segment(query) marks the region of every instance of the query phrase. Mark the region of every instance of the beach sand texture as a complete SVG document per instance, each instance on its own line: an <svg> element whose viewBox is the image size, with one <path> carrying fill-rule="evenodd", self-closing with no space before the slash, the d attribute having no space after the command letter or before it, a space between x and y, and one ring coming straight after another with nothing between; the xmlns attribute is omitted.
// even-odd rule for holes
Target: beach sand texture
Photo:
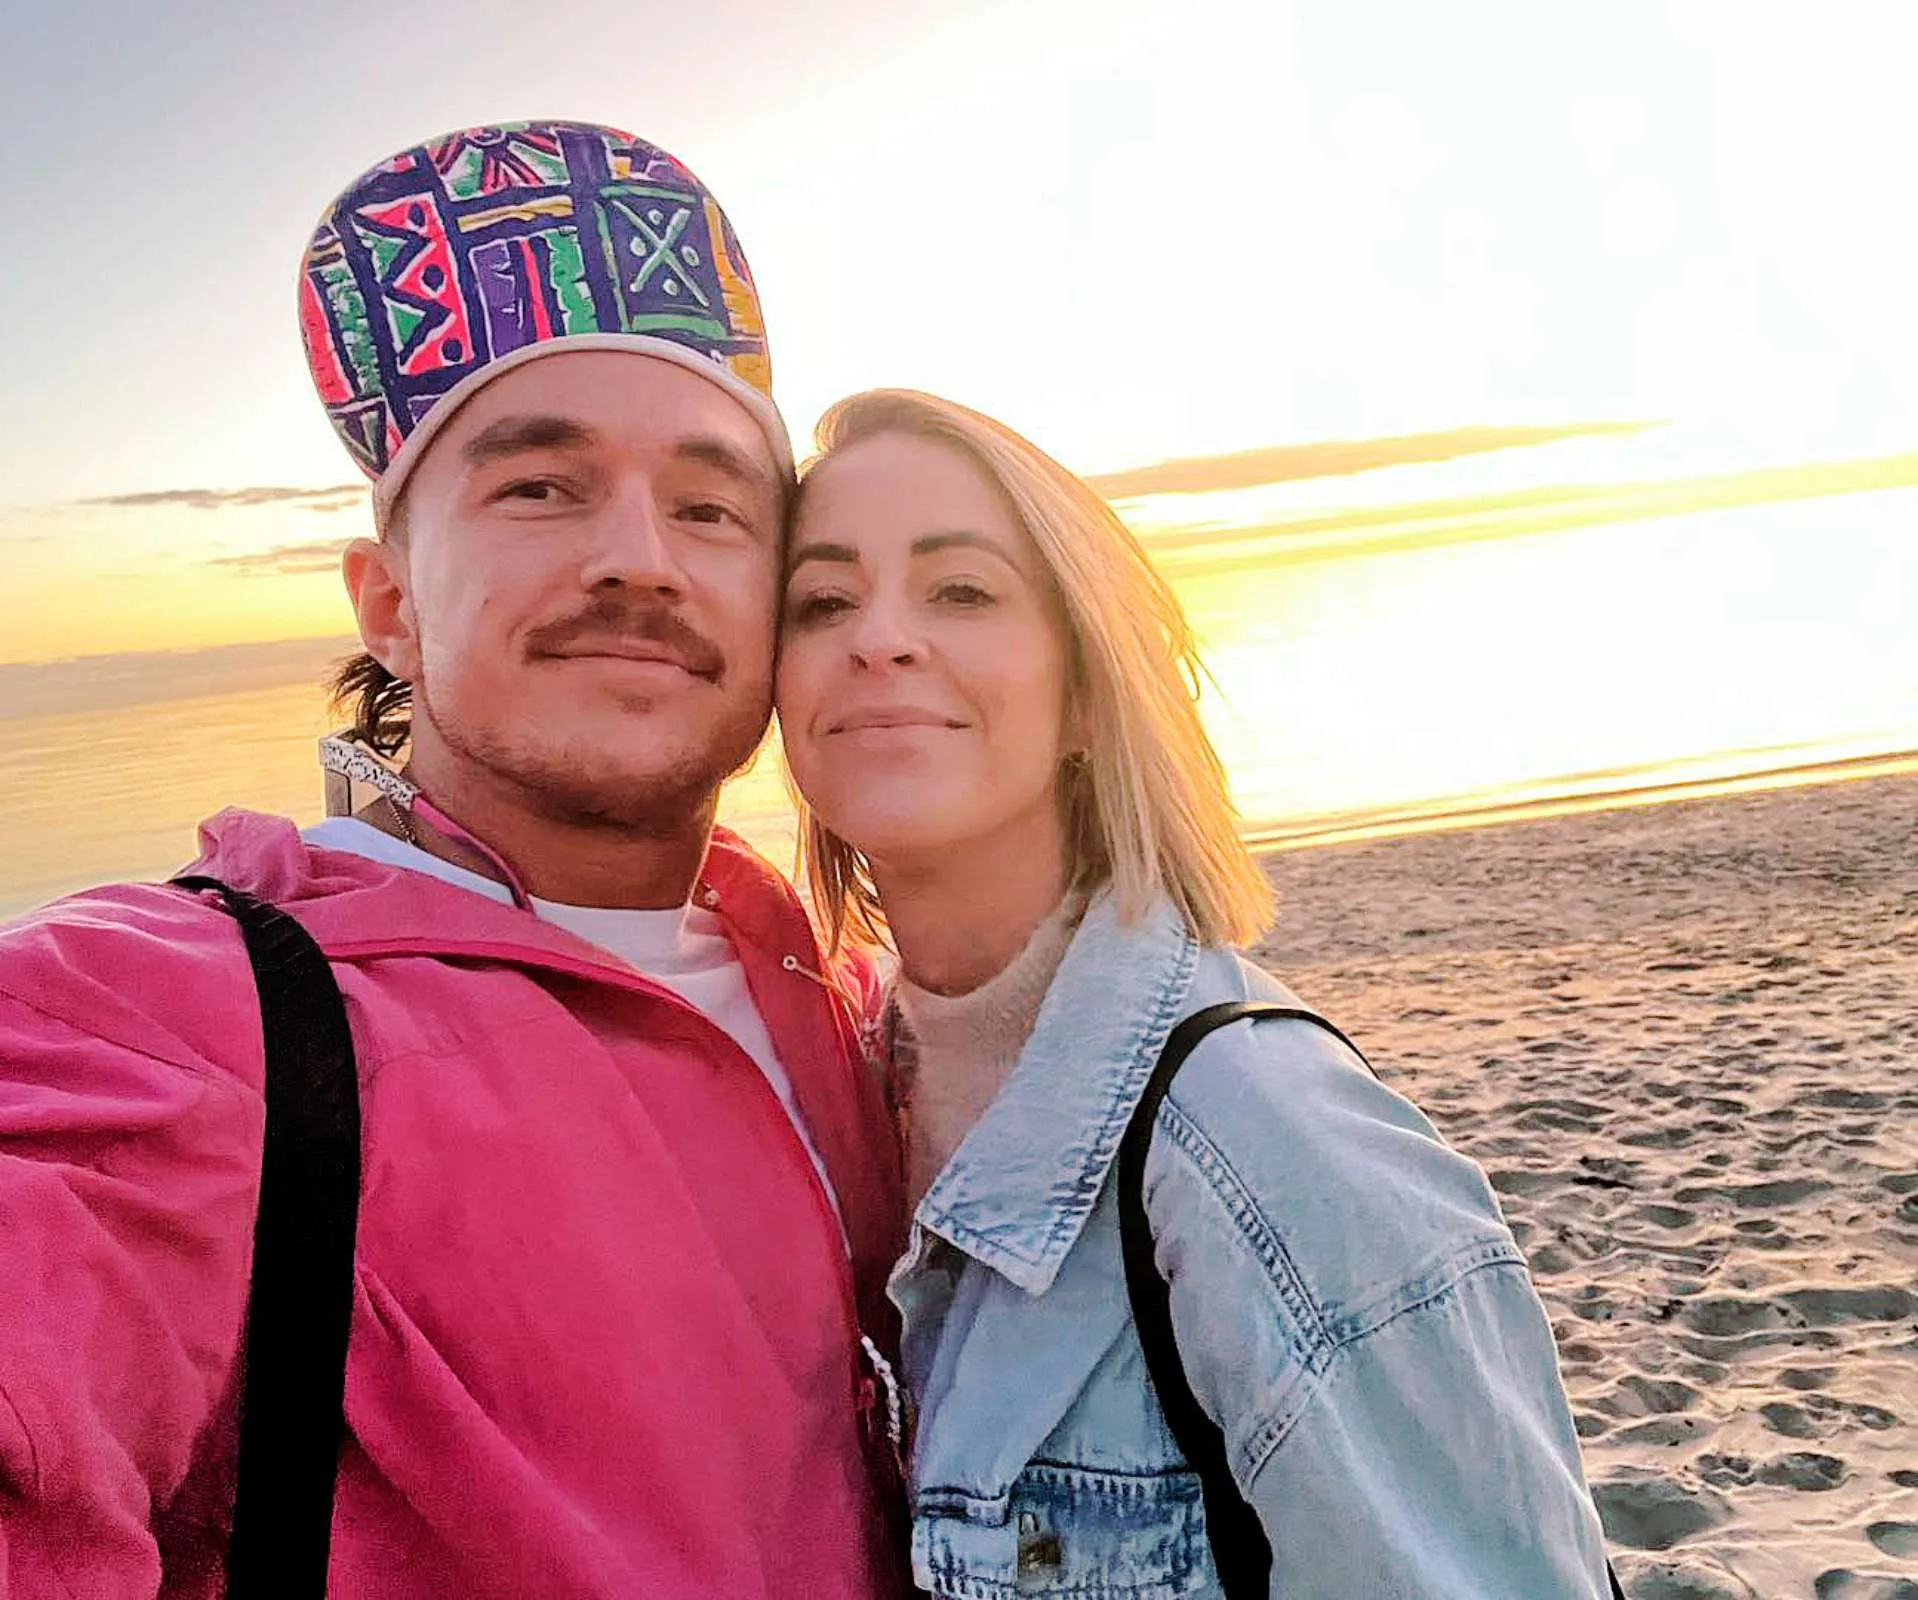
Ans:
<svg viewBox="0 0 1918 1600"><path fill-rule="evenodd" d="M1918 778L1906 776L1277 854L1267 864L1282 896L1278 925L1257 956L1343 1025L1379 1067L1490 1173L1549 1311L1586 1457L1622 1580L1634 1600L1918 1600L1918 970Z"/></svg>

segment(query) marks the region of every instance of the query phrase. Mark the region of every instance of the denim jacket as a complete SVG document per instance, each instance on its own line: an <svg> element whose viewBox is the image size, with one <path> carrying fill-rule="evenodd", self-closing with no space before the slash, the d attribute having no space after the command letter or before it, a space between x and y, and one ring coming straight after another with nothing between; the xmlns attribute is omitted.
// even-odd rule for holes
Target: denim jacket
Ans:
<svg viewBox="0 0 1918 1600"><path fill-rule="evenodd" d="M1545 1314L1483 1174L1333 1037L1308 1022L1235 1023L1210 1035L1185 1064L1161 1110L1146 1170L1146 1198L1182 1355L1198 1400L1223 1429L1237 1483L1257 1510L1273 1549L1271 1595L1298 1600L1604 1600L1604 1555ZM1127 926L1104 895L1088 908L1008 1081L926 1193L889 1291L904 1316L903 1367L919 1415L910 1463L915 1581L936 1596L1153 1600L1218 1595L1198 1481L1185 1467L1153 1396L1127 1306L1112 1171L1121 1136L1172 1025L1204 1004L1248 998L1298 1003L1281 985L1231 952L1197 946L1169 904Z"/></svg>

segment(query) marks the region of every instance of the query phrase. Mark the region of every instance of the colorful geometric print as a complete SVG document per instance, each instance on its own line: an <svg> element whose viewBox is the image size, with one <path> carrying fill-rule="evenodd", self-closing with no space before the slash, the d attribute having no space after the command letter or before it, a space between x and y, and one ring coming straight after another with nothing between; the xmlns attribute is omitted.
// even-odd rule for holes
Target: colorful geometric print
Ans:
<svg viewBox="0 0 1918 1600"><path fill-rule="evenodd" d="M506 123L459 131L400 153L363 174L327 209L301 265L300 316L310 369L335 429L364 470L375 479L440 397L473 372L523 346L576 334L626 333L668 339L720 364L762 393L770 394L771 372L758 296L731 225L704 186L668 153L619 130L570 122Z"/></svg>

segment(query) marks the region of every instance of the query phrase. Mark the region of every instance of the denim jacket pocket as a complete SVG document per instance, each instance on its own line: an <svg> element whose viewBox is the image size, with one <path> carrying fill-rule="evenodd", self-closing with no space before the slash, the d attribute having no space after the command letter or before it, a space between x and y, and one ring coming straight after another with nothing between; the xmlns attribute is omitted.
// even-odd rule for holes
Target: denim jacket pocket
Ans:
<svg viewBox="0 0 1918 1600"><path fill-rule="evenodd" d="M1033 1462L1019 1475L1006 1495L991 1501L927 1490L918 1497L913 1534L914 1576L934 1595L966 1600L1012 1600L1033 1595L1088 1600L1177 1600L1215 1592L1199 1479L1187 1470L1135 1474Z"/></svg>

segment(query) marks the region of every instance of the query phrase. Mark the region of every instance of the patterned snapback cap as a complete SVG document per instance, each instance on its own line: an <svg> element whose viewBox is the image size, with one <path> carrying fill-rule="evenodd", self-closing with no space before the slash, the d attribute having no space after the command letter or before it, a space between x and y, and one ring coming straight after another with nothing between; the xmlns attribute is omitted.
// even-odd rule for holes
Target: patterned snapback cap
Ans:
<svg viewBox="0 0 1918 1600"><path fill-rule="evenodd" d="M771 396L771 370L758 296L731 225L705 186L671 155L629 134L596 125L546 120L464 129L404 151L363 174L328 207L307 248L299 278L301 323L310 369L334 429L371 479L380 525L431 437L475 390L510 368L558 349L615 348L671 361L718 382L758 419L778 462L791 463L790 443Z"/></svg>

